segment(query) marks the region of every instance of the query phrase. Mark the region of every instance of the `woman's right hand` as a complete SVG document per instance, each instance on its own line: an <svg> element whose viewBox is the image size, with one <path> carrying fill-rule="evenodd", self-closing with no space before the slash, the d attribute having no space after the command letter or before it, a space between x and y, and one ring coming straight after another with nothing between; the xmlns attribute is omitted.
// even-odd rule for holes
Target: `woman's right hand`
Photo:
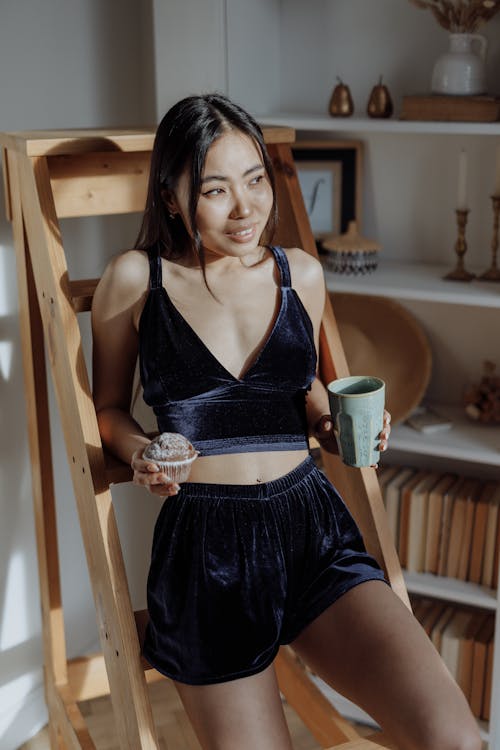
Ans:
<svg viewBox="0 0 500 750"><path fill-rule="evenodd" d="M133 471L133 483L145 487L152 494L164 497L168 497L176 495L179 491L180 487L177 483L171 481L166 474L160 471L158 467L154 462L144 460L142 457L143 448L135 451L132 457L131 464Z"/></svg>

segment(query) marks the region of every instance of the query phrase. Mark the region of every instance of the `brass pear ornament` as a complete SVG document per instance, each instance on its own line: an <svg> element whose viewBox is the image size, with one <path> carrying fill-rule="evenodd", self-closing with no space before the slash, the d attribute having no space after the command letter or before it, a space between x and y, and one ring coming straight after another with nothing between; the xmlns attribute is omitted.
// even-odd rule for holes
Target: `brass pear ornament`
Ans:
<svg viewBox="0 0 500 750"><path fill-rule="evenodd" d="M382 82L382 76L381 76L378 83L373 87L368 101L367 110L368 115L373 118L389 118L393 112L393 103L388 88Z"/></svg>
<svg viewBox="0 0 500 750"><path fill-rule="evenodd" d="M334 117L347 117L353 114L354 109L353 102L349 88L338 76L337 79L338 83L335 87L330 98L329 109L330 115Z"/></svg>

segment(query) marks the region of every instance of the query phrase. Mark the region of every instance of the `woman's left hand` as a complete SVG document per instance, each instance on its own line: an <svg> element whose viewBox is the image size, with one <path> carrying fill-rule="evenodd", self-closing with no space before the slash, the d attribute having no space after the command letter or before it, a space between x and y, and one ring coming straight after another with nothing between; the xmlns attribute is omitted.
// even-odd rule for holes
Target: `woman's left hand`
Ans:
<svg viewBox="0 0 500 750"><path fill-rule="evenodd" d="M313 435L318 441L322 449L337 456L339 453L338 445L334 430L333 420L329 414L323 414L317 421L314 426Z"/></svg>
<svg viewBox="0 0 500 750"><path fill-rule="evenodd" d="M389 412L384 409L383 424L383 428L379 436L379 444L378 448L380 452L385 452L388 448L388 442L391 430L391 416ZM378 468L378 463L372 467L374 468Z"/></svg>
<svg viewBox="0 0 500 750"><path fill-rule="evenodd" d="M339 454L338 446L334 430L333 421L330 415L325 414L316 422L313 433L323 449L330 453L335 454ZM379 436L379 448L380 452L385 452L388 447L388 443L391 430L391 414L386 410L384 410L383 423L383 428ZM377 468L378 465L373 465L373 468Z"/></svg>

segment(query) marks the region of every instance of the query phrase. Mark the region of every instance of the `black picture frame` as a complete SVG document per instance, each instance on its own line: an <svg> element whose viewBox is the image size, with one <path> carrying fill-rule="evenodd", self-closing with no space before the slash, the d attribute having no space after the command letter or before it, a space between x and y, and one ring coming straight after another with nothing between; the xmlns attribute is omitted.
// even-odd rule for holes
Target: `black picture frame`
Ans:
<svg viewBox="0 0 500 750"><path fill-rule="evenodd" d="M331 234L346 233L350 221L361 223L361 196L363 161L363 142L355 140L341 141L337 140L327 141L298 141L292 147L292 152L300 181L301 163L312 165L317 165L318 170L331 169L332 163L338 164L340 168L340 206L339 211L340 219L339 226L333 225ZM329 232L322 231L315 233L315 237L319 244ZM303 196L305 200L307 209L307 196Z"/></svg>

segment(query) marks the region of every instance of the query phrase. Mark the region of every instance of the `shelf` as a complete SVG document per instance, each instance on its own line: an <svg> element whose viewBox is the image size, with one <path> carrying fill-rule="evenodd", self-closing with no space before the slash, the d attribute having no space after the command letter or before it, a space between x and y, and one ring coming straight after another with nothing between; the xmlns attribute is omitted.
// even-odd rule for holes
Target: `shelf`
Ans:
<svg viewBox="0 0 500 750"><path fill-rule="evenodd" d="M490 610L496 610L497 604L497 591L477 584L446 577L442 577L427 573L418 573L403 571L407 588L410 593L426 596L456 603L479 607Z"/></svg>
<svg viewBox="0 0 500 750"><path fill-rule="evenodd" d="M479 424L467 418L460 406L436 405L442 415L454 423L451 429L433 434L424 434L403 423L395 425L392 430L390 446L392 451L398 450L411 452L417 454L451 459L494 466L500 466L500 426Z"/></svg>
<svg viewBox="0 0 500 750"><path fill-rule="evenodd" d="M429 301L486 307L500 308L500 284L493 282L484 282L476 280L469 282L444 281L443 276L450 271L453 263L453 258L448 266L417 263L405 263L385 260L381 260L377 269L370 274L354 276L334 273L325 269L324 273L327 287L331 291L336 291L380 295L400 299Z"/></svg>
<svg viewBox="0 0 500 750"><path fill-rule="evenodd" d="M452 269L453 259L451 257L449 266L417 263L405 263L385 260L381 260L377 269L371 273L361 276L340 274L325 270L324 274L327 287L330 291L336 291L387 296L392 298L438 302L494 308L500 308L500 283L474 280L469 282L446 281L442 277Z"/></svg>
<svg viewBox="0 0 500 750"><path fill-rule="evenodd" d="M492 123L485 123L417 121L404 121L393 118L388 119L356 118L334 118L327 115L298 113L274 113L276 114L256 115L256 118L261 125L276 125L293 127L297 130L302 130L323 132L409 134L422 134L491 135L500 137L500 122Z"/></svg>

